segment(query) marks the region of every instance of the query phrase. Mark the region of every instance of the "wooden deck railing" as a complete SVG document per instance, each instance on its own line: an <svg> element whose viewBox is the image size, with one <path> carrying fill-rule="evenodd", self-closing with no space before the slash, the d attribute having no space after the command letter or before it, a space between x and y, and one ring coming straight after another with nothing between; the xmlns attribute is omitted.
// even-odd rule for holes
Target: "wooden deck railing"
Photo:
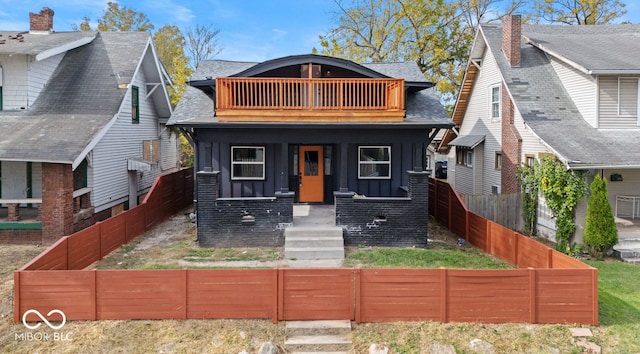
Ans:
<svg viewBox="0 0 640 354"><path fill-rule="evenodd" d="M315 79L275 78L216 78L216 111L233 109L252 110L324 110L351 111L396 111L404 109L404 79L330 79L323 78Z"/></svg>

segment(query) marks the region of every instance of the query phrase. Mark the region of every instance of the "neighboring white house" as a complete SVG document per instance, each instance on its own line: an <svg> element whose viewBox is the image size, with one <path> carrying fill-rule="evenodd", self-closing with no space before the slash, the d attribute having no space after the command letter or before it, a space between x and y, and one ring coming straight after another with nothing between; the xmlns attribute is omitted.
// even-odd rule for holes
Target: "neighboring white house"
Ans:
<svg viewBox="0 0 640 354"><path fill-rule="evenodd" d="M461 194L519 193L520 189L516 173L516 166L530 163L546 154L552 154L570 169L588 171L588 183L596 173L607 179L610 203L620 217L638 217L640 213L640 128L638 83L640 78L640 25L569 26L553 25L521 25L520 15L506 17L501 25L480 24L472 47L464 81L453 115L457 129L447 131L440 146L441 151L449 150L448 180ZM553 237L555 226L548 210L542 205L539 211L538 229L543 234ZM578 227L574 241L581 242L586 204L583 200L578 207L576 220Z"/></svg>
<svg viewBox="0 0 640 354"><path fill-rule="evenodd" d="M111 216L120 211L137 205L139 197L148 191L156 177L178 168L178 136L164 125L172 111L166 87L170 80L156 54L150 33L144 32L113 33L79 32L53 32L53 10L45 8L38 14L30 14L30 32L0 31L0 206L0 242L49 242Z"/></svg>

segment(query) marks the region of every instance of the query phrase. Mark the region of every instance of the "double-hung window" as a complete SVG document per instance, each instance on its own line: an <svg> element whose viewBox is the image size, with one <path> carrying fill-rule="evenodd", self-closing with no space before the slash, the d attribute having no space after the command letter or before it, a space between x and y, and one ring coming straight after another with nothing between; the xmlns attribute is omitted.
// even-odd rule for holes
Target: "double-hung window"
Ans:
<svg viewBox="0 0 640 354"><path fill-rule="evenodd" d="M391 179L391 146L359 146L358 151L358 178L363 179Z"/></svg>
<svg viewBox="0 0 640 354"><path fill-rule="evenodd" d="M494 85L496 86L491 86L490 90L491 94L491 105L490 103L491 111L491 119L494 120L499 120L501 117L501 98L500 85Z"/></svg>
<svg viewBox="0 0 640 354"><path fill-rule="evenodd" d="M240 146L231 147L231 176L233 180L264 180L265 176L265 147Z"/></svg>

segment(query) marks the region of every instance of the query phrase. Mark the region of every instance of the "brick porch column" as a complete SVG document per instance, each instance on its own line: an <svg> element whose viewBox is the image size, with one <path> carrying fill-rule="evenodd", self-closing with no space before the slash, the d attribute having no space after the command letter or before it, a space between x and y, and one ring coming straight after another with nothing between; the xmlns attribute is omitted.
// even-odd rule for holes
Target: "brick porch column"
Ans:
<svg viewBox="0 0 640 354"><path fill-rule="evenodd" d="M69 235L73 233L73 172L70 164L42 163L42 203L41 208L42 230L42 239L45 244L52 243L63 236Z"/></svg>
<svg viewBox="0 0 640 354"><path fill-rule="evenodd" d="M8 221L13 222L18 221L20 220L19 209L19 204L15 203L9 203L11 204L7 204L8 212Z"/></svg>

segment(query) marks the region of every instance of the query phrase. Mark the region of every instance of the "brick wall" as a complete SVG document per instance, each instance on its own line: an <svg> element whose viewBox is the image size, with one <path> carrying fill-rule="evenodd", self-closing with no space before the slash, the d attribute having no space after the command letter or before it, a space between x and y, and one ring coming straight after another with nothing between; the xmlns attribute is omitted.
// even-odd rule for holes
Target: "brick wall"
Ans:
<svg viewBox="0 0 640 354"><path fill-rule="evenodd" d="M521 49L520 45L521 41L521 15L510 15L504 17L502 21L502 49L507 59L512 67L519 67L521 62Z"/></svg>
<svg viewBox="0 0 640 354"><path fill-rule="evenodd" d="M502 120L502 147L503 151L501 174L501 193L507 194L510 193L520 193L520 184L517 175L517 168L521 163L522 139L514 124L514 116L515 112L513 103L510 98L505 84L503 83L501 88Z"/></svg>
<svg viewBox="0 0 640 354"><path fill-rule="evenodd" d="M197 172L197 228L199 245L209 247L280 247L284 245L284 228L293 223L293 192L276 192L275 197L253 198L228 198L218 199L218 184L219 172L201 172Z"/></svg>
<svg viewBox="0 0 640 354"><path fill-rule="evenodd" d="M22 230L10 229L8 230L0 230L0 244L38 244L42 242L42 230Z"/></svg>
<svg viewBox="0 0 640 354"><path fill-rule="evenodd" d="M42 163L42 204L41 208L42 230L42 243L52 243L61 237L73 233L73 173L71 165L65 164Z"/></svg>
<svg viewBox="0 0 640 354"><path fill-rule="evenodd" d="M429 172L415 172L409 171L409 193L408 198L372 198L368 197L360 198L352 192L334 192L336 207L336 224L343 228L344 241L347 246L363 245L376 246L409 246L426 247L428 235L428 184Z"/></svg>
<svg viewBox="0 0 640 354"><path fill-rule="evenodd" d="M37 14L29 12L30 27L30 31L49 31L53 29L53 21L54 11L49 8L45 7Z"/></svg>

